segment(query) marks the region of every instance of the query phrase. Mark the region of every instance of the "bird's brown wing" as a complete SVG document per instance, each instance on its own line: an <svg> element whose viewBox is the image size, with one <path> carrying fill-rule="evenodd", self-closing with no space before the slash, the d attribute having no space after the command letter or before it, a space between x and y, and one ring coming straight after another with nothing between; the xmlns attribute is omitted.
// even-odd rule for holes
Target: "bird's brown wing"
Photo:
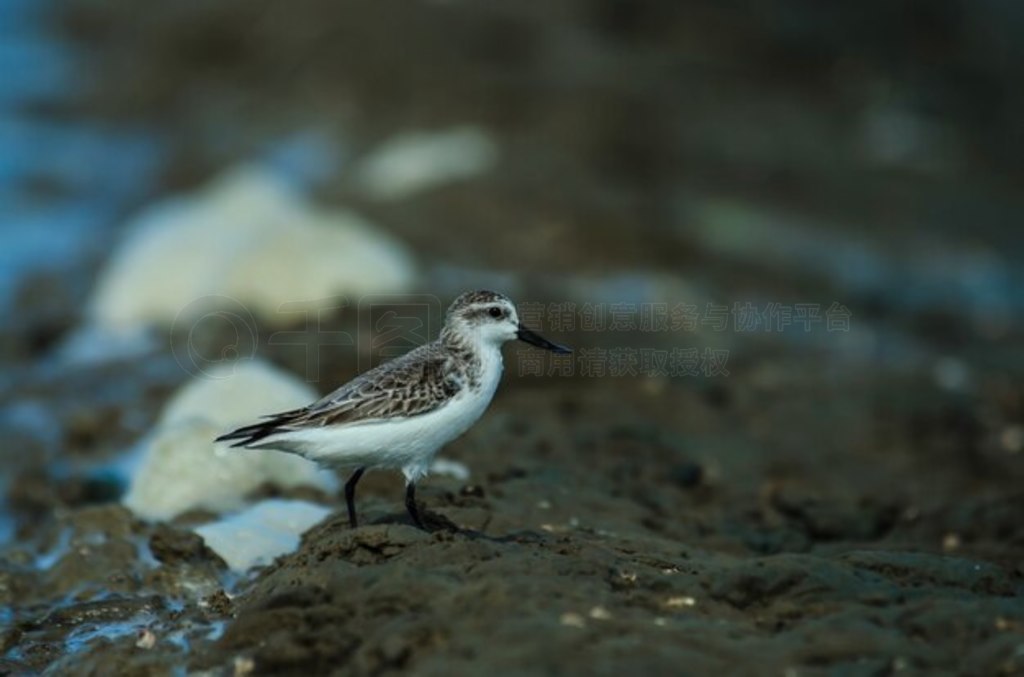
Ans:
<svg viewBox="0 0 1024 677"><path fill-rule="evenodd" d="M235 447L249 446L275 434L305 428L350 424L421 415L433 411L460 391L462 384L450 367L450 357L435 346L429 344L364 373L323 398L304 408L283 412L266 417L264 421L240 428L217 438L217 441L231 441Z"/></svg>

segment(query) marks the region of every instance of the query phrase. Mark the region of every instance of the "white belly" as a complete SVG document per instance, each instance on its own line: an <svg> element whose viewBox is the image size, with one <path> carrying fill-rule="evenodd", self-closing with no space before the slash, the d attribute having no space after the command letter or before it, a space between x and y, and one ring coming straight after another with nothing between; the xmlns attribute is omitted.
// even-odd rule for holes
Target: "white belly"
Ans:
<svg viewBox="0 0 1024 677"><path fill-rule="evenodd" d="M462 434L480 418L492 399L501 375L501 355L496 352L497 360L486 360L478 388L466 388L450 401L430 413L393 420L311 428L278 434L260 444L259 448L288 451L329 466L351 468L360 467L401 468L408 479L413 480L425 474L433 457L441 447Z"/></svg>

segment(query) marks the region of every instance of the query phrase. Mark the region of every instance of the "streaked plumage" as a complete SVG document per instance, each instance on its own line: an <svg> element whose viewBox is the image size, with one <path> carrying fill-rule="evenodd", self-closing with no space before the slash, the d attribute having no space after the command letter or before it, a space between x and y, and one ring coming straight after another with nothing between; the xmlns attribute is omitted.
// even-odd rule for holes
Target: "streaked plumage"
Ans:
<svg viewBox="0 0 1024 677"><path fill-rule="evenodd" d="M438 449L467 430L485 411L497 387L502 371L501 345L514 337L556 352L568 352L567 348L548 342L521 325L510 299L494 292L479 291L462 294L450 307L439 339L366 372L309 406L268 416L264 421L237 429L218 438L237 447L279 450L294 453L330 466L356 469L345 487L351 524L355 527L354 488L364 470L371 467L400 468L407 479L406 505L415 523L422 527L414 500L414 482L424 475Z"/></svg>

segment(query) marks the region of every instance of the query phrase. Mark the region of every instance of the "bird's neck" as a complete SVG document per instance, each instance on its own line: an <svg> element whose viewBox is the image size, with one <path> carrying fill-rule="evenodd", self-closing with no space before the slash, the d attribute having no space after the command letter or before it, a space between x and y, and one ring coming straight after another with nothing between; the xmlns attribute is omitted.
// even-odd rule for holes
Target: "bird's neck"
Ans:
<svg viewBox="0 0 1024 677"><path fill-rule="evenodd" d="M440 339L443 346L467 372L467 377L471 384L475 385L482 380L491 381L495 375L500 375L503 365L501 350L500 346L489 342L478 341L465 335L445 328L441 333Z"/></svg>
<svg viewBox="0 0 1024 677"><path fill-rule="evenodd" d="M452 329L448 326L445 326L440 333L440 341L445 348L450 351L457 354L471 350L475 347L472 342L464 335Z"/></svg>

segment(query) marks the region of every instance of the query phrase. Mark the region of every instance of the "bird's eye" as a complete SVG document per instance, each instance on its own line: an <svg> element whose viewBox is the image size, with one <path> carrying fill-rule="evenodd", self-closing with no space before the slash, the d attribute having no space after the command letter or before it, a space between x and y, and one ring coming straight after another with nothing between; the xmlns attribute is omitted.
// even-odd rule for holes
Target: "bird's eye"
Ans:
<svg viewBox="0 0 1024 677"><path fill-rule="evenodd" d="M489 315L493 318L500 318L503 316L503 312L501 308L497 307L491 307L488 311Z"/></svg>

